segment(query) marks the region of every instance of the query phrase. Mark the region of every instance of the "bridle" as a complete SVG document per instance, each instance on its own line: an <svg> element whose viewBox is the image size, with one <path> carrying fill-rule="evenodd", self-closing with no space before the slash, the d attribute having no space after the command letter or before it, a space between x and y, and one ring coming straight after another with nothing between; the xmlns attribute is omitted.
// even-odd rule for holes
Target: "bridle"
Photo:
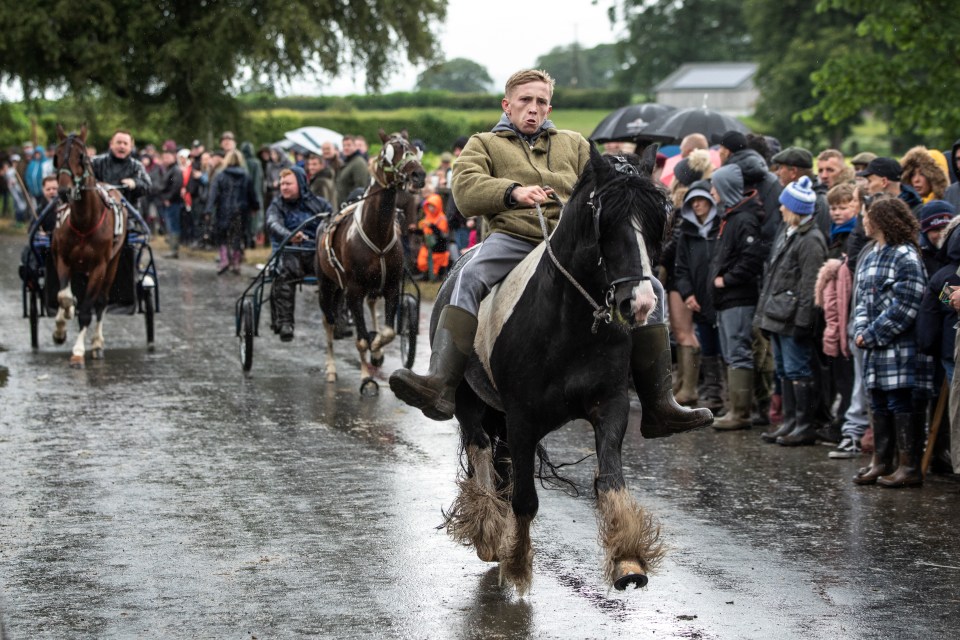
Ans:
<svg viewBox="0 0 960 640"><path fill-rule="evenodd" d="M96 190L96 184L89 185L85 183L94 176L91 161L84 150L81 154L81 158L80 162L84 172L80 175L75 174L69 166L70 155L73 144L77 138L74 134L67 138L64 151L67 167L58 167L57 175L65 174L71 177L73 183L65 195L61 193L61 200L66 195L67 199L75 202L80 200L82 191ZM59 155L57 158L59 166Z"/></svg>
<svg viewBox="0 0 960 640"><path fill-rule="evenodd" d="M387 188L394 186L403 186L411 181L410 174L407 170L412 163L420 164L422 157L422 152L407 144L405 140L395 137L388 140L381 151L379 158L379 165L384 175L384 182L380 183L382 187ZM399 144L404 149L399 158L396 158L395 144Z"/></svg>
<svg viewBox="0 0 960 640"><path fill-rule="evenodd" d="M642 273L641 264L641 274L610 280L603 257L602 252L598 264L603 272L604 281L608 283L604 299L604 305L600 305L572 275L561 264L553 252L543 213L539 201L535 205L541 227L547 252L555 266L580 293L594 309L593 315L594 321L591 328L591 333L596 334L601 320L606 324L613 322L615 305L615 290L618 285L627 282L639 282L650 279L651 275ZM594 189L590 193L587 203L591 209L596 243L599 249L601 239L600 218L603 207L602 203L603 189L599 190ZM639 171L622 157L614 156L617 163L614 168L619 172L630 175L639 175ZM565 205L554 192L551 196L561 206L561 217Z"/></svg>

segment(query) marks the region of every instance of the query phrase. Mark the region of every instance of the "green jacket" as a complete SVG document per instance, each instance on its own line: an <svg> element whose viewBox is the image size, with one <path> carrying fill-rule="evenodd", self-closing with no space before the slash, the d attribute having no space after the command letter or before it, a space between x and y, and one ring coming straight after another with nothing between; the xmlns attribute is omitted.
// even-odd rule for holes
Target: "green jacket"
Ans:
<svg viewBox="0 0 960 640"><path fill-rule="evenodd" d="M488 220L490 231L504 233L538 244L544 239L535 208L510 208L504 200L508 189L511 185L552 187L563 202L568 200L581 173L589 161L590 145L578 132L548 128L531 147L513 131L503 131L479 133L471 137L453 166L453 193L457 206L465 217L484 216ZM549 232L553 231L559 218L560 206L551 200L548 205L541 205Z"/></svg>
<svg viewBox="0 0 960 640"><path fill-rule="evenodd" d="M337 200L341 203L346 202L347 198L351 191L357 188L361 188L365 189L370 183L370 174L367 165L367 163L362 154L356 151L347 161L337 174L335 179Z"/></svg>

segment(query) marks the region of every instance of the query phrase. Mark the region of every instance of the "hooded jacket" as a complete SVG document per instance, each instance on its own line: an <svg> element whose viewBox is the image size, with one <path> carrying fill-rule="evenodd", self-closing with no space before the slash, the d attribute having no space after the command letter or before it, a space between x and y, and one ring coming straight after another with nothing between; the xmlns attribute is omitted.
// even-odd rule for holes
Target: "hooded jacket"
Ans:
<svg viewBox="0 0 960 640"><path fill-rule="evenodd" d="M267 212L267 227L271 240L276 243L281 243L290 236L292 231L309 218L318 214L324 213L328 214L332 213L332 206L326 201L316 196L309 190L305 172L299 167L294 166L290 168L296 176L299 188L299 198L294 201L288 201L278 194L272 201ZM300 246L307 247L316 247L316 236L319 220L315 220L302 229L303 233L309 238Z"/></svg>
<svg viewBox="0 0 960 640"><path fill-rule="evenodd" d="M760 218L762 211L757 191L749 191L744 198L724 212L719 230L717 247L711 263L709 281L716 311L743 306L756 306L759 296L759 282L765 258L765 253L760 236ZM714 286L715 277L722 277L725 286L719 289Z"/></svg>
<svg viewBox="0 0 960 640"><path fill-rule="evenodd" d="M808 215L796 229L784 225L774 245L757 309L754 325L764 330L781 335L796 337L812 334L817 314L814 306L814 292L818 274L826 259L826 243L812 215Z"/></svg>
<svg viewBox="0 0 960 640"><path fill-rule="evenodd" d="M756 150L748 148L733 153L727 160L726 164L735 164L740 167L743 177L744 191L757 190L764 213L761 223L762 236L767 247L771 246L781 221L779 198L782 188L777 176L769 171L766 161Z"/></svg>
<svg viewBox="0 0 960 640"><path fill-rule="evenodd" d="M952 183L946 190L944 194L943 199L949 202L960 212L960 182L960 178L957 174L955 158L957 153L960 148L960 138L953 145L950 152L950 156L947 160L949 165Z"/></svg>
<svg viewBox="0 0 960 640"><path fill-rule="evenodd" d="M222 233L230 227L232 221L238 218L242 219L259 208L259 203L254 190L253 183L244 167L236 166L230 166L219 172L213 181L206 204L205 212L209 215L213 215L216 229Z"/></svg>
<svg viewBox="0 0 960 640"><path fill-rule="evenodd" d="M709 278L711 262L717 246L721 219L713 199L703 187L706 183L693 184L685 197L680 213L679 235L676 248L675 275L675 286L683 300L694 294L701 310L694 313L695 322L713 324L716 320L713 298L713 288ZM713 204L711 210L703 224L700 223L690 204L697 197L705 198Z"/></svg>
<svg viewBox="0 0 960 640"><path fill-rule="evenodd" d="M942 199L948 184L948 179L944 171L927 148L922 146L918 146L910 149L903 157L901 161L902 172L901 183L911 185L912 178L916 172L927 178L931 188L931 193L922 201L926 202L933 199Z"/></svg>
<svg viewBox="0 0 960 640"><path fill-rule="evenodd" d="M44 147L38 145L34 151L34 155L39 154L39 158L31 158L26 168L25 181L27 189L34 197L39 198L43 193L42 183L45 172L46 157Z"/></svg>
<svg viewBox="0 0 960 640"><path fill-rule="evenodd" d="M504 115L492 131L472 135L453 166L453 195L459 209L466 218L479 215L487 218L491 233L504 233L538 245L544 239L535 208L522 208L508 204L507 195L509 187L536 185L551 186L562 201L568 200L579 177L589 161L590 145L579 132L556 129L551 121L546 120L534 137L521 136ZM555 227L560 215L560 206L552 200L541 206L550 233Z"/></svg>
<svg viewBox="0 0 960 640"><path fill-rule="evenodd" d="M950 307L940 302L939 297L944 285L960 286L960 276L956 273L960 265L960 232L956 232L960 225L960 216L954 218L946 228L944 232L947 237L939 252L938 257L944 265L930 277L929 284L924 293L916 323L918 348L922 353L953 362L956 332L953 327L958 318L957 313Z"/></svg>

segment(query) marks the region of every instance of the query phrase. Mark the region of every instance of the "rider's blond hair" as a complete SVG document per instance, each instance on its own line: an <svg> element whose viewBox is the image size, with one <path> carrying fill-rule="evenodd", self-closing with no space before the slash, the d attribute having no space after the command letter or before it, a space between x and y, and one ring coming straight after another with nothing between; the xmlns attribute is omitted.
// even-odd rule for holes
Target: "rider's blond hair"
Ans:
<svg viewBox="0 0 960 640"><path fill-rule="evenodd" d="M519 71L510 76L505 85L505 95L509 96L515 87L532 82L545 82L549 87L551 97L552 96L555 84L555 80L544 70L529 69Z"/></svg>

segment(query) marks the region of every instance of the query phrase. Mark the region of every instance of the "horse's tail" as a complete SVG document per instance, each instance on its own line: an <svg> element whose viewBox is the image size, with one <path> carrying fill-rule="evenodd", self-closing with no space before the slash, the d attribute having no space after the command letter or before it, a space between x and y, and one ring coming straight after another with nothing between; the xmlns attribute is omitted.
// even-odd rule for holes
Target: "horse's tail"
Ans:
<svg viewBox="0 0 960 640"><path fill-rule="evenodd" d="M539 467L536 477L540 479L542 489L557 489L573 497L579 497L582 486L572 480L562 476L558 471L564 467L577 465L593 455L592 453L572 463L561 463L555 464L551 461L548 453L542 443L537 443L536 453L539 460Z"/></svg>

